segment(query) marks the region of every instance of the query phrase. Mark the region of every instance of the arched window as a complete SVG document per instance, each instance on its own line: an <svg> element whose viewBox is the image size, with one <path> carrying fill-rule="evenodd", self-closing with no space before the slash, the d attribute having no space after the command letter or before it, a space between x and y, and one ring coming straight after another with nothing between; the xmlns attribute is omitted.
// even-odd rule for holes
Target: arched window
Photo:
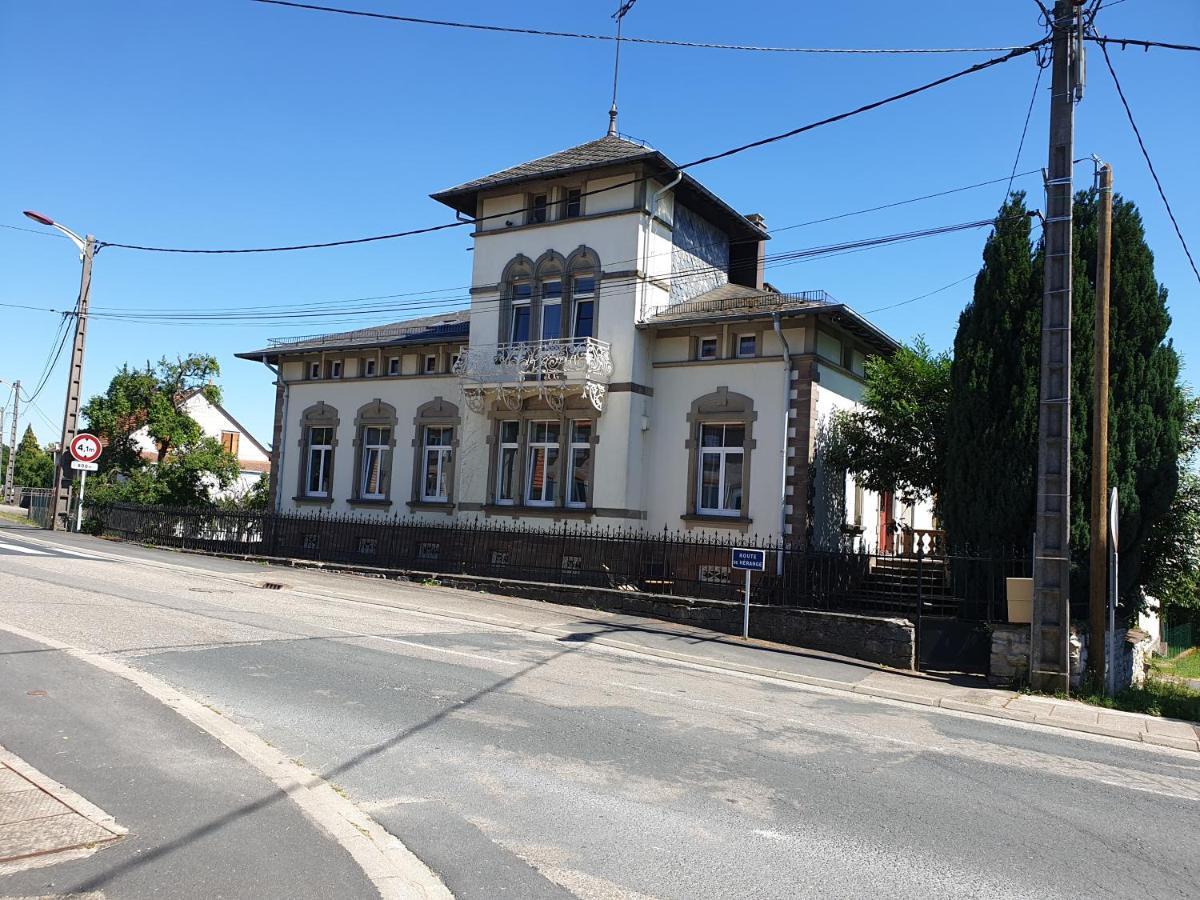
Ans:
<svg viewBox="0 0 1200 900"><path fill-rule="evenodd" d="M359 409L355 423L355 473L354 492L351 503L361 505L390 505L392 462L396 440L395 435L397 420L395 407L377 398Z"/></svg>
<svg viewBox="0 0 1200 900"><path fill-rule="evenodd" d="M598 257L594 250L582 245L568 257L566 266L567 278L569 318L567 322L567 335L575 339L584 339L596 336L596 303L600 274L600 265Z"/></svg>
<svg viewBox="0 0 1200 900"><path fill-rule="evenodd" d="M685 445L689 452L687 495L687 511L684 518L702 518L727 519L745 522L749 520L748 505L752 452L754 448L753 429L757 415L754 411L752 398L729 390L723 386L712 393L699 398L692 403L687 418L689 425L689 437Z"/></svg>
<svg viewBox="0 0 1200 900"><path fill-rule="evenodd" d="M338 442L337 433L339 422L337 410L322 401L305 409L301 415L299 444L301 452L296 500L329 504L333 498L334 457Z"/></svg>
<svg viewBox="0 0 1200 900"><path fill-rule="evenodd" d="M533 339L533 299L534 267L532 261L524 255L518 255L507 264L501 278L500 325L499 343L512 342L523 343Z"/></svg>
<svg viewBox="0 0 1200 900"><path fill-rule="evenodd" d="M454 477L461 419L457 405L438 397L418 407L414 421L414 465L412 499L409 506L437 505L452 509L454 501Z"/></svg>
<svg viewBox="0 0 1200 900"><path fill-rule="evenodd" d="M537 328L536 339L546 341L563 338L564 313L563 302L565 261L561 255L553 251L548 251L539 258L535 268L536 296L537 315L535 320Z"/></svg>

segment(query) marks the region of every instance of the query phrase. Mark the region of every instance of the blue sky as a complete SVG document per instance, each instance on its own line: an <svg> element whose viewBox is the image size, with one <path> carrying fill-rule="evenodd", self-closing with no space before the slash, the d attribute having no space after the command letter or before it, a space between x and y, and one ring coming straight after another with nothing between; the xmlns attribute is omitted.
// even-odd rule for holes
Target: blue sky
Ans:
<svg viewBox="0 0 1200 900"><path fill-rule="evenodd" d="M426 196L432 191L602 135L611 87L612 43L480 33L349 18L230 0L88 3L59 0L0 0L0 225L37 228L19 213L29 207L112 242L201 247L262 246L340 239L439 224L454 216ZM762 213L771 229L1004 176L1010 172L1037 70L1026 56L893 106L691 171L739 210ZM867 57L751 53L628 45L623 50L619 127L682 162L821 118L978 62L989 54ZM186 257L107 249L97 257L92 298L94 309L143 308L181 312L442 290L459 298L470 277L470 241L464 229L350 248L232 257ZM1041 36L1035 3L1016 0L904 3L864 0L850 16L842 4L772 0L719 4L641 0L626 20L626 35L685 40L828 47L1000 46L1027 43ZM101 391L118 365L197 351L217 355L229 410L264 441L269 440L274 390L265 367L232 358L274 336L339 330L411 316L399 308L371 316L276 324L144 324L95 319L89 330L85 395ZM1200 361L1200 291L1159 200L1097 50L1090 52L1087 95L1077 111L1076 156L1097 153L1114 164L1117 189L1140 204L1174 319L1172 334L1193 384ZM1200 197L1194 170L1200 123L1194 108L1200 53L1114 49L1114 62L1192 252L1200 251ZM976 271L985 232L978 230L771 269L767 279L783 290L824 289L864 313L926 293ZM330 4L399 14L572 31L609 32L614 2L340 0ZM1004 197L1001 184L889 210L781 232L770 244L774 252L985 218ZM79 285L77 260L66 240L0 227L0 302L61 309L73 303ZM1200 43L1200 5L1191 0L1121 0L1097 19L1104 34ZM0 307L0 379L34 385L47 359L58 320L52 313ZM971 279L926 299L870 315L881 327L903 340L923 333L934 347L949 347ZM65 382L65 353L29 420L42 441L56 439ZM1048 72L1039 91L1019 170L1038 169L1045 161ZM1017 180L1041 204L1037 176ZM1082 185L1092 178L1089 164L1075 170Z"/></svg>

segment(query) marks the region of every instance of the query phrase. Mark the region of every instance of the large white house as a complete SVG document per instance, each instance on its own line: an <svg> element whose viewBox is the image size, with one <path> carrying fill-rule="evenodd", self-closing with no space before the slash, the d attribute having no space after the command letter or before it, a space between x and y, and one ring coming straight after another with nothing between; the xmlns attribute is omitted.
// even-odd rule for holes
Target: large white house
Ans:
<svg viewBox="0 0 1200 900"><path fill-rule="evenodd" d="M885 333L822 291L783 294L763 282L767 233L761 216L739 213L656 150L612 133L604 137L437 193L432 197L475 222L470 309L372 328L296 340L282 339L240 357L265 363L278 373L272 463L275 508L428 518L459 517L630 526L652 530L684 528L782 535L831 548L852 539L865 548L893 544L902 528L931 528L928 512L860 489L842 473L826 473L820 461L825 426L834 410L855 405L863 393L865 359L897 346Z"/></svg>

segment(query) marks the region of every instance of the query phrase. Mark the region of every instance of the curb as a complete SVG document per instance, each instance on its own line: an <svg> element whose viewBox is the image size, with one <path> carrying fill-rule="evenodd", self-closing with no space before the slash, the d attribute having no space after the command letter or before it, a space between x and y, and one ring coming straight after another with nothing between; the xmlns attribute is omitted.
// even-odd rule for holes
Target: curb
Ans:
<svg viewBox="0 0 1200 900"><path fill-rule="evenodd" d="M1065 731L1099 736L1200 754L1200 728L1189 722L1198 735L1195 740L1145 732L1135 733L1098 724L1065 721L1025 711L986 706L951 697L935 697L876 686L844 682L780 670L718 660L628 643L609 638L596 637L584 642L639 655L661 658L702 668L765 678L866 697L946 710ZM391 570L242 554L229 554L142 545L135 542L129 542L145 548L201 556L236 559L331 573L356 575L364 571L374 576ZM571 635L571 631L551 626L526 626L519 623L464 613L454 613L390 602L374 604L420 613L559 638ZM312 593L317 597L355 603L373 603L361 598L333 598L321 593ZM436 577L436 573L411 572L407 575L388 579L413 582L411 575L427 574ZM204 570L193 570L207 576L237 579ZM32 539L52 548L54 543ZM113 555L115 559L126 561L130 558ZM138 560L142 564L154 562ZM1182 720L1160 719L1172 722Z"/></svg>

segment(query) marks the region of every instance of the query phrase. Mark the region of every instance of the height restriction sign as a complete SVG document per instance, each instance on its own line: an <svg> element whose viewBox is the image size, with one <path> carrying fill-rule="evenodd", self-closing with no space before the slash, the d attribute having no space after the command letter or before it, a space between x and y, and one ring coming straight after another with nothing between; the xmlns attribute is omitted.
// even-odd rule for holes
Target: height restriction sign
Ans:
<svg viewBox="0 0 1200 900"><path fill-rule="evenodd" d="M80 433L73 438L69 445L69 451L74 460L84 463L93 463L100 457L102 448L100 441L96 436L86 433Z"/></svg>

